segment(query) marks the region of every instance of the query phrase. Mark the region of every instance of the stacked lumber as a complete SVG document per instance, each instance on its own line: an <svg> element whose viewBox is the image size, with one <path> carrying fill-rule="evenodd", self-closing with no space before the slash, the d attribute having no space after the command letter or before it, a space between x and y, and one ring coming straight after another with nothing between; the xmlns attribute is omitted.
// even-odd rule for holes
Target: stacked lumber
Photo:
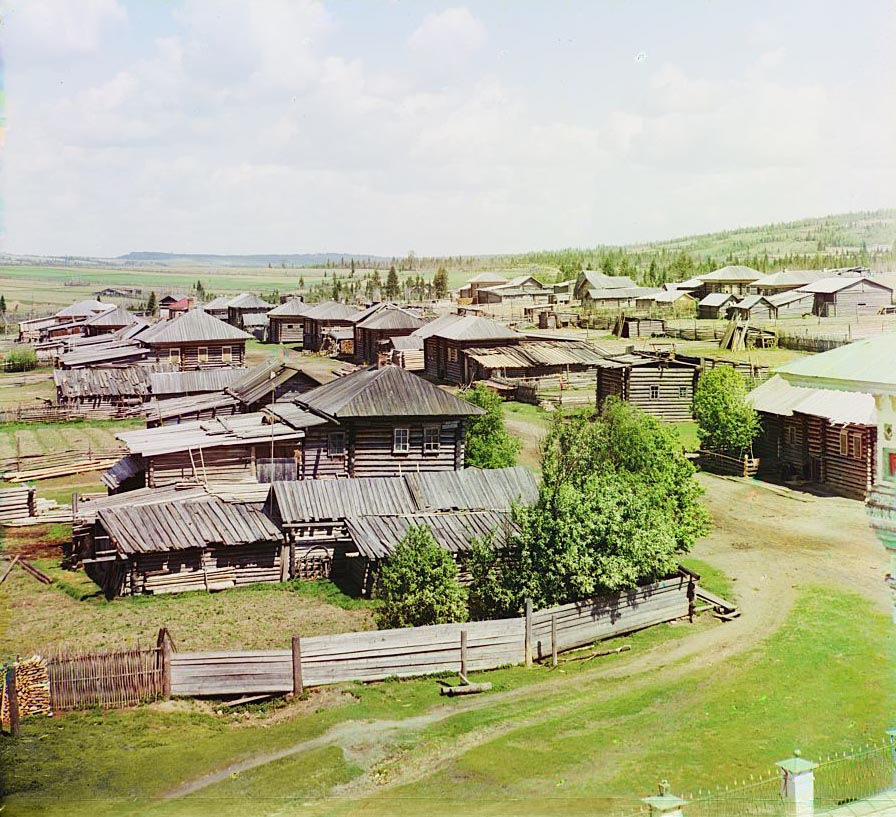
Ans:
<svg viewBox="0 0 896 817"><path fill-rule="evenodd" d="M51 714L50 691L48 669L46 659L36 655L28 659L18 661L13 667L15 674L17 698L20 717ZM7 686L4 682L3 687L1 719L4 725L9 723L9 704ZM9 669L3 668L3 677Z"/></svg>
<svg viewBox="0 0 896 817"><path fill-rule="evenodd" d="M16 483L74 475L88 471L105 470L109 468L120 460L123 452L117 452L111 455L93 456L87 458L72 460L69 456L64 456L64 462L57 463L44 461L27 469L9 471L0 475L6 481Z"/></svg>
<svg viewBox="0 0 896 817"><path fill-rule="evenodd" d="M11 527L20 527L52 523L69 523L73 521L72 505L60 505L56 500L40 499L36 500L33 514L8 521L4 523Z"/></svg>
<svg viewBox="0 0 896 817"><path fill-rule="evenodd" d="M22 487L0 490L0 522L4 522L36 516L35 491L34 487Z"/></svg>

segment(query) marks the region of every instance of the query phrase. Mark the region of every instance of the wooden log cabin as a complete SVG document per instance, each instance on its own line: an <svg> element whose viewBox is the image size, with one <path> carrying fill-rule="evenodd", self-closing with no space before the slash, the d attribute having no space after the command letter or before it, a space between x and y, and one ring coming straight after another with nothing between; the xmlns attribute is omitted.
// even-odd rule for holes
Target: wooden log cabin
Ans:
<svg viewBox="0 0 896 817"><path fill-rule="evenodd" d="M714 320L724 317L729 307L737 303L738 298L729 293L723 292L712 292L703 297L697 304L697 317L700 319L709 319Z"/></svg>
<svg viewBox="0 0 896 817"><path fill-rule="evenodd" d="M473 371L465 353L467 349L514 345L524 340L522 335L497 322L484 317L451 315L442 317L420 329L424 339L424 371L428 377L465 386L472 381Z"/></svg>
<svg viewBox="0 0 896 817"><path fill-rule="evenodd" d="M214 496L195 496L145 504L120 505L99 510L81 557L85 571L102 589L108 599L123 595L174 593L199 590L211 591L260 582L280 582L288 578L285 546L281 532L261 511L249 505L226 502Z"/></svg>
<svg viewBox="0 0 896 817"><path fill-rule="evenodd" d="M596 391L596 401L599 409L609 397L616 397L635 405L646 413L661 420L680 421L692 419L692 400L699 374L699 367L692 363L668 357L631 352L605 358L597 364Z"/></svg>
<svg viewBox="0 0 896 817"><path fill-rule="evenodd" d="M311 307L299 298L293 298L278 306L268 312L269 332L269 339L271 343L302 344L304 333L304 315Z"/></svg>
<svg viewBox="0 0 896 817"><path fill-rule="evenodd" d="M207 313L215 317L226 321L228 314L227 309L230 302L234 296L226 295L221 295L204 304L200 307Z"/></svg>
<svg viewBox="0 0 896 817"><path fill-rule="evenodd" d="M84 324L84 334L89 337L112 333L137 323L140 319L122 306L114 309L105 311L86 320Z"/></svg>
<svg viewBox="0 0 896 817"><path fill-rule="evenodd" d="M256 323L246 321L247 316L264 316L272 310L273 305L253 294L244 292L229 300L227 304L227 321L230 325L240 329L250 330L250 326L256 326Z"/></svg>
<svg viewBox="0 0 896 817"><path fill-rule="evenodd" d="M423 325L424 321L412 312L392 304L386 304L385 306L354 325L354 359L356 363L372 365L377 364L380 354L388 351L390 340L395 337L408 336Z"/></svg>
<svg viewBox="0 0 896 817"><path fill-rule="evenodd" d="M327 301L310 307L302 316L303 324L303 350L315 352L320 351L324 341L324 333L327 329L337 327L354 327L354 319L360 311L352 306L333 301Z"/></svg>
<svg viewBox="0 0 896 817"><path fill-rule="evenodd" d="M551 340L531 341L525 340L514 345L466 349L467 369L471 381L486 380L496 377L515 379L535 379L572 373L593 372L600 361L604 359L604 354L590 343L583 341L563 341Z"/></svg>
<svg viewBox="0 0 896 817"><path fill-rule="evenodd" d="M752 391L747 399L760 414L761 431L754 445L754 452L760 459L759 476L779 480L811 483L842 496L862 500L876 479L876 438L877 418L873 395L793 386L777 374Z"/></svg>
<svg viewBox="0 0 896 817"><path fill-rule="evenodd" d="M522 466L484 471L473 468L449 472L411 473L390 478L352 478L338 481L320 480L273 484L265 508L268 514L283 531L290 548L290 561L293 576L309 578L330 577L349 592L365 594L371 590L376 571L397 543L395 537L406 533L409 515L452 538L458 546L445 548L459 553L469 546L472 535L487 536L494 528L500 537L506 529L502 523L514 504L532 504L537 497L538 483L532 472ZM501 520L470 519L469 514L502 514Z"/></svg>
<svg viewBox="0 0 896 817"><path fill-rule="evenodd" d="M877 314L882 308L891 306L893 302L893 288L883 283L864 276L840 275L814 281L799 288L799 292L812 293L814 297L814 314L823 317L847 317L866 314Z"/></svg>
<svg viewBox="0 0 896 817"><path fill-rule="evenodd" d="M167 361L181 370L243 366L246 342L251 336L247 333L220 320L199 309L194 309L178 317L163 321L147 329L139 336L140 342L149 348L151 357L158 361Z"/></svg>
<svg viewBox="0 0 896 817"><path fill-rule="evenodd" d="M327 424L308 428L304 441L301 474L303 478L350 476L389 476L407 471L455 470L463 467L466 423L468 418L484 413L481 409L397 366L388 365L378 370L363 370L336 380L295 398L295 403L305 410L328 420Z"/></svg>
<svg viewBox="0 0 896 817"><path fill-rule="evenodd" d="M78 411L104 411L112 415L124 409L142 405L150 395L150 382L152 374L167 370L170 364L160 363L106 368L54 369L53 375L56 388L56 404Z"/></svg>
<svg viewBox="0 0 896 817"><path fill-rule="evenodd" d="M763 277L762 273L752 268L741 265L728 265L707 274L697 276L706 293L724 293L739 296L748 294L753 283Z"/></svg>

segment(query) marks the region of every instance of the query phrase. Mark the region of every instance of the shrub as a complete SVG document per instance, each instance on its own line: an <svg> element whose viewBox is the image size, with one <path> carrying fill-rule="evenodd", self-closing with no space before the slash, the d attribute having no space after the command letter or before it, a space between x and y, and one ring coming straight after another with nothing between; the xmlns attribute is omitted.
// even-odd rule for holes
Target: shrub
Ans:
<svg viewBox="0 0 896 817"><path fill-rule="evenodd" d="M22 372L32 370L36 367L38 362L35 350L30 347L23 347L9 352L4 359L4 370L14 372Z"/></svg>
<svg viewBox="0 0 896 817"><path fill-rule="evenodd" d="M746 384L742 375L731 366L719 366L701 375L693 399L693 412L698 425L698 434L702 449L741 456L752 449L752 443L759 430L758 414L746 401Z"/></svg>
<svg viewBox="0 0 896 817"><path fill-rule="evenodd" d="M466 391L462 396L469 402L485 410L485 414L474 417L469 421L465 444L466 465L488 469L508 467L516 465L516 458L521 446L521 441L509 434L504 424L502 399L482 383L477 383L474 387Z"/></svg>

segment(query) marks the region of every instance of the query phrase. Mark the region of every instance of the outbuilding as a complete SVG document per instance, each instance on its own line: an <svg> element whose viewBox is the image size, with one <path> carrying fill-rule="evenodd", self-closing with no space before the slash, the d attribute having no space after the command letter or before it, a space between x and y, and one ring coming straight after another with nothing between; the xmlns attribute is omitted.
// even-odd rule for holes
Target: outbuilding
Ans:
<svg viewBox="0 0 896 817"><path fill-rule="evenodd" d="M631 352L604 358L597 365L596 388L596 401L599 409L609 397L616 397L632 404L658 419L680 421L692 419L692 401L699 374L699 368L695 364L670 357Z"/></svg>

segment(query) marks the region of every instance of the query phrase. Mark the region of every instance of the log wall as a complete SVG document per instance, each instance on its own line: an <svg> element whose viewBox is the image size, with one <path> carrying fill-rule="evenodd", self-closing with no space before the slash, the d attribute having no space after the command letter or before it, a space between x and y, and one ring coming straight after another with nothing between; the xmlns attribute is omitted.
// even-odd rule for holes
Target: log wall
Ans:
<svg viewBox="0 0 896 817"><path fill-rule="evenodd" d="M211 341L197 343L181 344L151 345L153 357L160 362L174 362L170 356L170 349L176 349L180 351L179 369L184 370L243 367L245 359L245 340L232 340L227 342ZM205 362L199 360L199 347L208 349L208 358ZM221 350L228 346L231 350L231 360L224 360Z"/></svg>
<svg viewBox="0 0 896 817"><path fill-rule="evenodd" d="M302 343L304 335L304 320L300 317L285 317L269 316L269 332L271 343Z"/></svg>

